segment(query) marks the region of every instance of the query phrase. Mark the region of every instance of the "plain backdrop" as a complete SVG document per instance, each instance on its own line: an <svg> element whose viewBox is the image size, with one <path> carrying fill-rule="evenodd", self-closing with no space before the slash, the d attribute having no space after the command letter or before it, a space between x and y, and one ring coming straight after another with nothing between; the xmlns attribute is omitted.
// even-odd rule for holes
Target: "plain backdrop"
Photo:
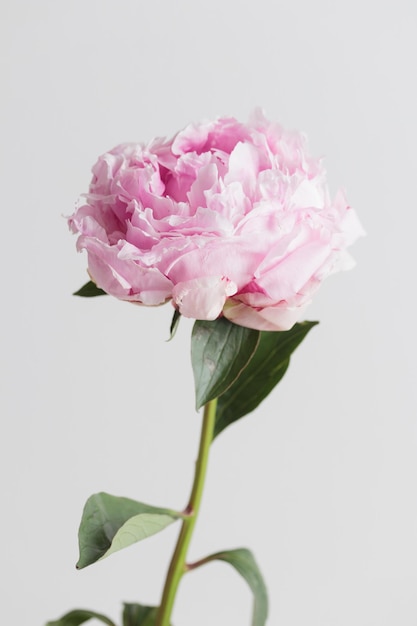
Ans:
<svg viewBox="0 0 417 626"><path fill-rule="evenodd" d="M357 263L355 270L327 279L306 316L321 322L296 352L286 377L259 409L225 431L213 445L203 505L190 550L191 561L221 549L247 546L254 552L269 587L270 626L415 626L417 622L417 586L416 271L416 6L414 1L200 0L3 0L0 7L2 233L1 378L2 427L1 436L1 622L10 626L39 626L78 606L109 614L118 624L122 601L157 604L178 526L77 573L77 526L87 496L101 490L163 506L183 508L191 485L201 418L194 409L189 348L191 321L183 321L174 342L166 343L173 308L144 309L108 298L85 300L70 295L87 280L85 255L77 254L65 221L90 181L90 170L98 155L117 144L173 134L191 121L232 114L245 122L254 106L262 106L270 118L307 133L312 153L324 156L332 192L344 187L368 234L351 249ZM245 583L229 566L218 562L187 576L181 585L173 617L174 626L250 626L252 597Z"/></svg>

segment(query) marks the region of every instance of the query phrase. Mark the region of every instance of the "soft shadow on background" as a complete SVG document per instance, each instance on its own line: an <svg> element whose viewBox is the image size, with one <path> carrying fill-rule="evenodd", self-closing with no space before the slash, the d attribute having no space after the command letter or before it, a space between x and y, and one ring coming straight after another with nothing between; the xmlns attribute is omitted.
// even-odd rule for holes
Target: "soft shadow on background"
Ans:
<svg viewBox="0 0 417 626"><path fill-rule="evenodd" d="M415 91L416 19L415 2L327 1L257 2L193 1L5 0L0 8L2 231L2 433L0 445L4 592L2 622L11 626L40 625L74 607L92 608L118 619L122 600L157 604L177 527L78 573L76 533L83 505L89 494L102 490L162 506L183 507L191 484L200 420L194 409L188 349L191 322L184 321L174 342L166 343L172 308L144 309L106 298L82 300L70 295L87 280L85 256L77 254L63 216L72 213L77 197L87 189L92 165L99 154L123 141L146 141L156 135L170 135L193 120L227 114L246 120L252 109L260 104L270 118L308 133L312 153L325 156L332 191L344 186L369 235L351 250L358 263L354 271L328 279L306 316L321 321L295 355L286 378L257 411L227 430L213 445L206 494L189 556L193 559L224 548L247 546L253 550L269 585L272 626L416 626L417 482L415 279L417 97ZM243 581L226 564L212 564L182 581L173 619L175 626L250 625L251 596Z"/></svg>

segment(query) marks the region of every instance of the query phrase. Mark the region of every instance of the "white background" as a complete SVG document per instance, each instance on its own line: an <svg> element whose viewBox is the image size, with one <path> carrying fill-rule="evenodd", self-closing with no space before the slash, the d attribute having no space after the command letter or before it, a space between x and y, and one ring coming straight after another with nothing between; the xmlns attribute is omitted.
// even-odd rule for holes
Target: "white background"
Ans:
<svg viewBox="0 0 417 626"><path fill-rule="evenodd" d="M72 608L83 607L109 614L118 623L122 600L157 604L178 527L76 573L78 522L87 496L100 490L174 508L185 506L192 478L201 417L194 412L188 349L191 322L184 321L174 342L166 343L172 310L169 305L151 311L106 298L83 300L70 295L87 280L85 255L77 255L63 216L71 214L78 196L86 190L96 156L123 141L146 141L156 135L171 135L191 121L227 114L246 120L253 106L262 105L270 118L308 133L312 153L325 156L332 191L343 185L368 234L351 250L358 263L354 271L328 279L306 316L321 321L295 355L286 378L257 411L228 429L213 445L206 491L190 554L192 560L221 549L245 546L252 548L268 583L271 601L269 625L280 626L416 626L417 553L416 304L416 14L414 1L334 1L120 0L3 0L1 7L0 60L1 66L2 286L2 384L1 487L2 587L1 622L10 626L41 625ZM183 579L172 619L176 626L250 625L251 595L243 580L226 564L212 564Z"/></svg>

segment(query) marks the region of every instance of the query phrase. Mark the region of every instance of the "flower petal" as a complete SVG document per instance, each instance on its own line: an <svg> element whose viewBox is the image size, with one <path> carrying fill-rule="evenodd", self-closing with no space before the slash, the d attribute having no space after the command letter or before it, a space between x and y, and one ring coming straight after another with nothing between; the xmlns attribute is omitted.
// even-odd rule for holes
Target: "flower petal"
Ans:
<svg viewBox="0 0 417 626"><path fill-rule="evenodd" d="M226 300L230 296L236 293L237 289L236 285L225 277L213 276L207 276L207 277L181 282L175 285L172 294L174 303L178 308L181 314L187 317L204 320L214 320L220 315Z"/></svg>

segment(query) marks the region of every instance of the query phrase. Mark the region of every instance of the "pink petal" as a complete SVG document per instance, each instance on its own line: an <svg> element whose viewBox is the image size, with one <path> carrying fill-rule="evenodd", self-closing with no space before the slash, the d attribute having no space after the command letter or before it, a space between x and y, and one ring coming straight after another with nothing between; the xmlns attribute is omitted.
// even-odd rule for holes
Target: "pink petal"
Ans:
<svg viewBox="0 0 417 626"><path fill-rule="evenodd" d="M227 297L236 293L237 289L236 285L225 277L213 276L209 276L178 283L173 289L172 294L174 303L178 308L181 314L187 317L203 320L214 320L220 315Z"/></svg>
<svg viewBox="0 0 417 626"><path fill-rule="evenodd" d="M258 330L269 331L282 331L289 330L296 323L303 313L306 305L298 307L289 307L285 302L280 305L262 308L258 310L237 301L230 299L226 303L223 311L223 315L232 322L239 325Z"/></svg>

